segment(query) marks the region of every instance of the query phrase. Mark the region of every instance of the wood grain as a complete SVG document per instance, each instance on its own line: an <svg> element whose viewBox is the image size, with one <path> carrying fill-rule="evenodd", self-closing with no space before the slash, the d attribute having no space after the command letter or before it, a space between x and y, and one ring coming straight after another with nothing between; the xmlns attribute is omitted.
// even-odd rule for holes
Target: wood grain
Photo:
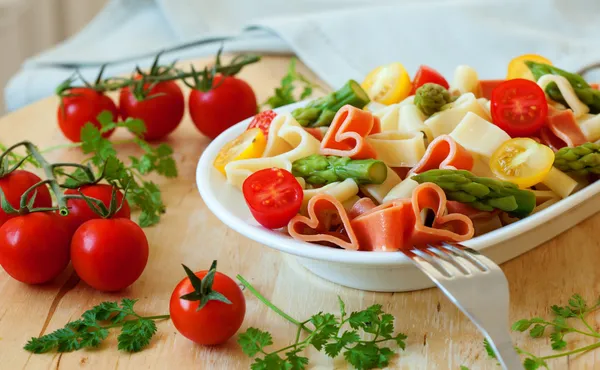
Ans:
<svg viewBox="0 0 600 370"><path fill-rule="evenodd" d="M394 294L363 292L334 285L307 272L292 258L255 243L230 230L209 212L197 192L194 177L197 160L209 141L198 133L187 116L182 125L168 141L175 148L180 174L176 180L159 180L168 209L160 224L146 230L151 246L149 263L142 277L131 288L117 294L100 293L79 282L70 269L54 282L44 286L27 286L11 279L0 268L0 369L146 369L249 369L250 360L245 357L233 339L223 346L211 348L198 346L179 335L169 321L159 322L157 335L148 349L138 354L121 353L116 350L116 338L113 334L99 349L60 354L32 355L21 348L30 337L49 332L78 317L82 312L98 302L126 297L138 298L140 312L150 315L167 313L171 291L183 275L181 261L197 269L206 269L213 259L218 259L220 271L230 275L242 274L263 294L292 316L303 319L316 312L337 309L337 295L344 299L350 311L378 303L395 316L397 329L409 335L408 348L393 359L392 369L458 369L462 364L474 369L499 369L494 361L488 359L482 347L482 337L473 325L436 289ZM511 287L511 320L547 315L550 304L565 303L570 295L577 292L592 300L600 294L600 240L597 235L600 227L600 216L597 215L553 240L503 265ZM56 127L55 116L57 99L49 98L0 119L0 140L7 145L26 138L44 148L66 142ZM296 330L247 293L247 315L242 330L251 325L273 332L276 345L288 345ZM255 88L260 102L270 94L287 68L288 58L271 56L244 70L241 75ZM598 352L551 361L552 369L599 369ZM551 351L547 339L533 340L518 332L514 337L517 344L537 354L547 354ZM347 369L343 360L333 361L311 350L308 354L313 369ZM76 149L55 151L49 157L53 160L77 160L82 157ZM592 315L591 324L599 328L598 315ZM119 148L119 155L127 155L132 148ZM302 72L314 77L304 66L299 66ZM116 139L128 137L126 133L117 133ZM204 65L205 59L193 62L198 66Z"/></svg>

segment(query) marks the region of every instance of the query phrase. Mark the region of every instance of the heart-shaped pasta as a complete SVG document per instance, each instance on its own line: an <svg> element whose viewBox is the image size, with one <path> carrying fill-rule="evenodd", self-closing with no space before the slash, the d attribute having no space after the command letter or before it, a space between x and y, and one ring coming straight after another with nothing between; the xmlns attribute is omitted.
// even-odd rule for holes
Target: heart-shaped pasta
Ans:
<svg viewBox="0 0 600 370"><path fill-rule="evenodd" d="M441 135L431 142L422 158L411 170L409 174L424 172L433 169L456 169L471 170L473 166L473 155L448 135Z"/></svg>
<svg viewBox="0 0 600 370"><path fill-rule="evenodd" d="M349 250L359 250L359 245L353 231L346 211L340 202L334 197L326 193L322 193L312 197L308 203L307 211L309 216L296 215L288 224L288 233L295 239L309 242L328 243Z"/></svg>
<svg viewBox="0 0 600 370"><path fill-rule="evenodd" d="M321 154L350 157L353 159L363 159L376 158L376 153L370 144L366 142L365 137L371 134L378 133L381 131L379 119L368 112L349 105L346 105L339 110L335 116L330 126L321 143Z"/></svg>

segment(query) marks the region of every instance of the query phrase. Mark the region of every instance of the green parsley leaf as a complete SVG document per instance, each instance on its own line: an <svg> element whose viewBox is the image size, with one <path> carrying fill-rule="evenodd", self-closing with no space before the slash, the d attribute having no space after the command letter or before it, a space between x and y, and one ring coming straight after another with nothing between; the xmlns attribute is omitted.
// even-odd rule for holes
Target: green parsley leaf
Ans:
<svg viewBox="0 0 600 370"><path fill-rule="evenodd" d="M118 338L118 348L125 351L134 352L140 351L147 346L157 330L155 320L170 317L166 315L150 318L141 317L135 312L133 306L137 300L123 299L120 305L116 302L104 302L84 312L81 319L68 323L62 328L38 338L31 338L23 348L34 353L45 353L55 349L59 352L68 352L85 348L96 347L108 337L109 329L121 326L121 332ZM103 322L109 322L109 325L104 325ZM126 317L133 317L126 321Z"/></svg>
<svg viewBox="0 0 600 370"><path fill-rule="evenodd" d="M282 78L280 87L275 88L274 95L268 98L263 105L266 106L270 106L272 109L286 105L291 104L309 97L313 94L313 89L319 86L311 82L303 75L296 71L296 58L291 58L287 74ZM302 91L298 98L295 97L294 93L298 87L302 86Z"/></svg>
<svg viewBox="0 0 600 370"><path fill-rule="evenodd" d="M247 329L247 331L239 335L238 339L238 343L241 347L243 352L250 357L254 356L258 353L263 351L265 347L269 346L273 344L272 337L270 333L252 327Z"/></svg>

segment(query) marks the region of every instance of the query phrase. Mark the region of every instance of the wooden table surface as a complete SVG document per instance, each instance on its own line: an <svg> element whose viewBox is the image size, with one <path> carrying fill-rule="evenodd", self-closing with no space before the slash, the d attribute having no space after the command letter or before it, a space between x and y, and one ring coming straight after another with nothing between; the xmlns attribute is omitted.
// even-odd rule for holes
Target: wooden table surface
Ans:
<svg viewBox="0 0 600 370"><path fill-rule="evenodd" d="M318 278L302 268L293 258L260 245L232 231L212 215L197 192L194 175L198 159L209 140L198 134L188 116L168 141L174 148L180 173L176 180L159 180L168 210L158 225L145 229L151 248L149 262L142 276L133 286L116 295L97 292L78 280L70 268L53 283L42 286L28 286L12 280L0 267L0 369L146 369L249 369L250 362L233 339L224 345L212 348L198 346L179 335L170 321L159 322L157 333L149 348L135 355L116 350L116 336L112 335L97 349L62 354L54 353L34 355L21 349L30 337L50 332L79 317L83 311L102 301L128 297L140 299L137 308L142 314L153 315L168 313L168 302L173 288L183 276L182 262L197 270L208 268L213 259L219 260L219 270L233 277L240 273L268 298L295 318L303 319L319 311L337 312L337 294L345 301L349 310L357 310L378 302L396 318L396 328L408 335L408 347L393 359L390 369L459 369L462 364L474 369L498 369L495 361L489 360L482 347L482 335L436 288L406 293L372 293L345 288ZM503 265L510 284L511 302L510 320L548 315L550 304L564 303L573 292L593 300L600 294L600 240L596 231L600 228L600 216L596 215L553 240ZM43 148L67 142L57 128L55 114L58 100L52 97L0 118L0 141L7 145L27 138ZM247 293L247 313L242 329L253 326L270 331L277 346L286 346L293 340L296 329ZM271 56L243 70L241 76L253 86L260 102L270 95L287 69L289 57ZM585 369L600 368L599 351L555 360L549 363L553 369ZM514 333L515 343L537 354L550 354L549 339L532 340L523 334ZM349 369L341 358L334 362L316 351L308 352L313 369ZM81 156L77 149L55 151L48 157L52 160L80 160ZM599 315L591 316L592 325L600 327ZM193 62L202 67L209 58ZM315 79L305 67L300 65L300 70ZM130 148L121 148L119 154L127 155ZM126 138L128 134L120 132L114 138Z"/></svg>

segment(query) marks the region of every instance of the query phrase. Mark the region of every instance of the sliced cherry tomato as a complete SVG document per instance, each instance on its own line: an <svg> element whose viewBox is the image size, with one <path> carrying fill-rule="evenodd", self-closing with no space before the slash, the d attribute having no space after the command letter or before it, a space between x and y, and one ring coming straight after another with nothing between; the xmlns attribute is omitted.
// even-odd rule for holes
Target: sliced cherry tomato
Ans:
<svg viewBox="0 0 600 370"><path fill-rule="evenodd" d="M70 260L69 249L70 235L61 216L51 212L34 212L29 214L15 217L5 222L0 229L0 264L8 274L18 281L28 284L38 284L45 283L57 277L67 266Z"/></svg>
<svg viewBox="0 0 600 370"><path fill-rule="evenodd" d="M369 73L361 85L371 99L376 102L388 105L400 102L408 96L411 89L410 77L402 64L397 62L378 67Z"/></svg>
<svg viewBox="0 0 600 370"><path fill-rule="evenodd" d="M266 146L266 138L261 129L259 128L250 128L239 136L222 147L214 160L213 165L216 169L225 174L225 166L230 162L238 160L260 157L264 151Z"/></svg>
<svg viewBox="0 0 600 370"><path fill-rule="evenodd" d="M251 122L248 127L248 129L255 128L260 128L263 132L266 138L267 136L268 138L269 128L273 120L277 115L277 113L271 110L267 110L256 115Z"/></svg>
<svg viewBox="0 0 600 370"><path fill-rule="evenodd" d="M520 137L531 136L537 133L544 123L547 118L548 112L548 106L544 91L533 81L522 79L508 80L498 85L492 92L491 105L491 112L493 123L505 131L512 137Z"/></svg>
<svg viewBox="0 0 600 370"><path fill-rule="evenodd" d="M90 88L73 88L68 91L66 96L62 97L57 112L57 116L59 127L66 138L73 142L77 142L81 141L80 134L84 125L89 122L98 128L101 128L101 124L97 121L97 116L104 111L110 111L114 120L117 120L119 115L118 109L112 99L102 93ZM111 130L101 135L106 138L110 136L114 130Z"/></svg>
<svg viewBox="0 0 600 370"><path fill-rule="evenodd" d="M507 76L506 78L507 80L514 79L525 79L535 81L535 79L533 75L527 66L524 62L529 61L551 65L552 65L551 61L542 56L535 54L525 54L512 59L508 66Z"/></svg>
<svg viewBox="0 0 600 370"><path fill-rule="evenodd" d="M426 83L434 83L442 86L449 90L449 84L445 78L438 72L434 69L425 65L421 65L418 70L412 82L412 88L409 95L414 95L417 89Z"/></svg>
<svg viewBox="0 0 600 370"><path fill-rule="evenodd" d="M193 273L186 268L187 277L180 281L171 295L169 308L172 322L176 328L182 335L196 343L204 345L215 345L223 343L233 336L242 325L246 310L246 303L243 293L237 283L228 276L216 271L216 260L210 270ZM211 284L206 284L205 280L210 280ZM202 286L202 290L196 290L198 286ZM208 276L212 274L212 281ZM206 302L201 307L202 302Z"/></svg>
<svg viewBox="0 0 600 370"><path fill-rule="evenodd" d="M70 199L66 202L69 209L69 215L64 217L72 236L80 225L89 220L102 218L95 213L83 199ZM65 192L66 195L76 195L80 192L89 197L102 201L107 208L110 206L113 186L106 184L96 184L94 185L87 185L80 188L79 191L74 189L67 189ZM123 200L123 194L119 190L116 195L117 204L123 204L120 210L110 218L130 218L130 207L127 200Z"/></svg>
<svg viewBox="0 0 600 370"><path fill-rule="evenodd" d="M499 85L505 81L506 80L480 80L479 83L480 83L481 97L485 98L489 100L491 99L493 90Z"/></svg>
<svg viewBox="0 0 600 370"><path fill-rule="evenodd" d="M528 188L544 180L551 169L554 161L554 153L549 147L545 146L530 138L515 138L505 142L495 151L490 159L490 167L493 173L500 179L514 183L522 188Z"/></svg>
<svg viewBox="0 0 600 370"><path fill-rule="evenodd" d="M21 197L27 189L42 181L38 176L28 171L22 170L16 170L0 178L0 188L3 192L6 199L11 206L16 209L19 209ZM51 207L52 205L52 199L49 191L46 185L43 185L36 188L37 192L34 204L34 208ZM15 214L6 214L0 207L0 226L9 219L18 216ZM33 192L29 194L28 201L33 196Z"/></svg>
<svg viewBox="0 0 600 370"><path fill-rule="evenodd" d="M303 198L303 189L294 176L289 172L283 169L277 168L271 168L258 171L249 176L244 182L242 187L244 197L249 208L255 219L263 226L270 229L275 229L283 227L299 212Z"/></svg>
<svg viewBox="0 0 600 370"><path fill-rule="evenodd" d="M131 220L123 218L115 219L93 219L86 222L78 228L71 240L71 256L73 267L81 279L93 288L103 291L118 291L126 288L135 282L143 272L147 263L149 252L148 241L142 229Z"/></svg>

